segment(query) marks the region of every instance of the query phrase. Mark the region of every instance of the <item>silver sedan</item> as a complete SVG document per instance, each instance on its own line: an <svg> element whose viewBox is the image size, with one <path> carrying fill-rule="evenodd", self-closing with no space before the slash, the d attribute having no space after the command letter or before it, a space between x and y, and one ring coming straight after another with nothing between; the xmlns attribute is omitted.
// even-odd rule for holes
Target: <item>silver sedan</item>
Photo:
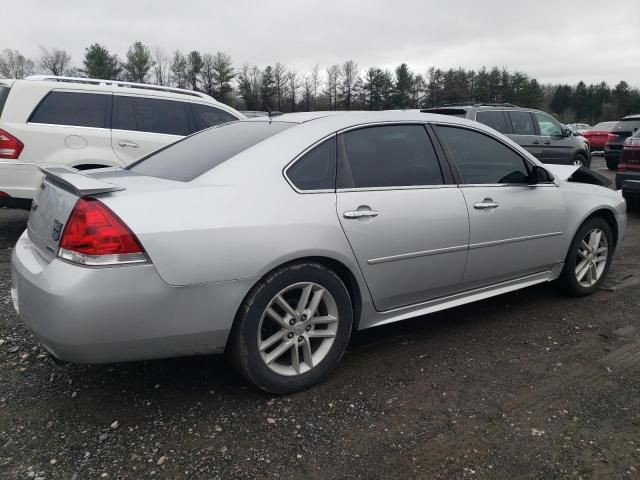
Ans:
<svg viewBox="0 0 640 480"><path fill-rule="evenodd" d="M521 147L488 127L468 120L421 112L321 112L262 117L230 123L193 135L124 168L80 172L60 167L43 167L44 176L27 225L12 254L12 295L19 314L53 356L71 362L96 363L227 352L234 365L255 387L282 394L306 388L324 378L340 361L352 332L453 307L544 282L557 281L570 295L589 295L601 285L626 228L625 203L620 194L606 187L606 179L583 167L543 165Z"/></svg>

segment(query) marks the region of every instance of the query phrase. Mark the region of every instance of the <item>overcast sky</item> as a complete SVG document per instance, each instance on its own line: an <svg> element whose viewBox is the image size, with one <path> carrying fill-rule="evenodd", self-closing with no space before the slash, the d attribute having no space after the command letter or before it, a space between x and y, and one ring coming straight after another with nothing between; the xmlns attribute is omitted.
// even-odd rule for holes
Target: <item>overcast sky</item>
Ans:
<svg viewBox="0 0 640 480"><path fill-rule="evenodd" d="M122 57L131 43L136 40L171 51L176 49L206 52L223 51L231 55L237 67L247 61L262 66L279 61L304 73L317 63L322 67L352 59L362 68L377 65L391 68L405 61L417 72L424 72L430 66L475 68L494 65L524 71L544 83L575 82L582 79L589 83L603 80L613 85L622 79L640 87L640 0L618 0L612 3L590 0L474 0L316 0L149 0L19 0L6 5L0 30L0 49L14 48L35 59L39 53L38 45L62 48L70 51L75 65L81 63L85 46L98 41Z"/></svg>

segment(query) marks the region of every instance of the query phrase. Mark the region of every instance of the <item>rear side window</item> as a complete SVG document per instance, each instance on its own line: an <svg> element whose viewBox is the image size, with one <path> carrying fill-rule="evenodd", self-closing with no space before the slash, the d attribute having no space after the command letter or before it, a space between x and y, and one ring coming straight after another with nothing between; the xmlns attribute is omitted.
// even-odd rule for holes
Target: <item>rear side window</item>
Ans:
<svg viewBox="0 0 640 480"><path fill-rule="evenodd" d="M525 160L515 152L500 142L487 135L474 131L462 128L438 126L437 130L455 160L465 184L492 184L515 183L526 183L528 176L528 171Z"/></svg>
<svg viewBox="0 0 640 480"><path fill-rule="evenodd" d="M8 96L10 91L10 87L0 85L0 117L2 114L2 112Z"/></svg>
<svg viewBox="0 0 640 480"><path fill-rule="evenodd" d="M30 117L29 122L46 124L89 127L106 128L107 105L110 95L91 93L69 92L51 91L37 107Z"/></svg>
<svg viewBox="0 0 640 480"><path fill-rule="evenodd" d="M632 133L636 131L640 128L640 118L636 119L623 120L619 121L612 130L614 132L630 132Z"/></svg>
<svg viewBox="0 0 640 480"><path fill-rule="evenodd" d="M287 122L251 122L245 121L224 124L188 137L154 153L129 166L128 169L138 174L178 181L190 181L207 172L241 152L295 125Z"/></svg>
<svg viewBox="0 0 640 480"><path fill-rule="evenodd" d="M439 185L444 182L435 151L423 125L396 125L365 128L341 134L338 138L338 188L364 188Z"/></svg>
<svg viewBox="0 0 640 480"><path fill-rule="evenodd" d="M509 111L508 114L510 121L512 129L513 134L518 135L537 135L536 130L533 121L533 117L529 112L519 111Z"/></svg>
<svg viewBox="0 0 640 480"><path fill-rule="evenodd" d="M113 129L186 136L190 133L188 105L183 102L170 100L138 97L116 96L114 100L113 121Z"/></svg>
<svg viewBox="0 0 640 480"><path fill-rule="evenodd" d="M494 129L503 134L507 134L507 126L504 115L502 111L483 111L476 114L476 121L484 124Z"/></svg>
<svg viewBox="0 0 640 480"><path fill-rule="evenodd" d="M200 104L192 103L191 106L195 119L196 125L196 130L198 131L224 123L237 120L237 118L225 111L211 106Z"/></svg>
<svg viewBox="0 0 640 480"><path fill-rule="evenodd" d="M336 140L334 135L332 138L325 141L308 152L287 170L287 176L292 183L300 190L323 190L335 188L336 156Z"/></svg>

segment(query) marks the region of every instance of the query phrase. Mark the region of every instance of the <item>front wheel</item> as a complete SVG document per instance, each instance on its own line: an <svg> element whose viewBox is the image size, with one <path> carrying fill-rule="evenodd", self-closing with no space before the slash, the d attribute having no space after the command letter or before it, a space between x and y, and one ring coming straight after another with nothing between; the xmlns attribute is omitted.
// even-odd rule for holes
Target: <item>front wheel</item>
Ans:
<svg viewBox="0 0 640 480"><path fill-rule="evenodd" d="M332 271L317 263L299 263L285 266L269 274L256 285L246 298L237 315L229 343L229 352L232 362L244 377L255 386L270 393L283 394L306 389L326 377L336 366L347 347L353 323L353 313L351 301L348 291L341 279Z"/></svg>
<svg viewBox="0 0 640 480"><path fill-rule="evenodd" d="M568 293L574 296L585 296L591 294L600 287L610 267L614 246L614 238L610 227L604 219L596 217L588 220L580 227L571 244L565 260L565 264L559 280L561 284Z"/></svg>
<svg viewBox="0 0 640 480"><path fill-rule="evenodd" d="M580 154L576 154L572 162L573 165L579 166L583 166L588 168L590 167L590 163L587 159L585 155L578 153Z"/></svg>

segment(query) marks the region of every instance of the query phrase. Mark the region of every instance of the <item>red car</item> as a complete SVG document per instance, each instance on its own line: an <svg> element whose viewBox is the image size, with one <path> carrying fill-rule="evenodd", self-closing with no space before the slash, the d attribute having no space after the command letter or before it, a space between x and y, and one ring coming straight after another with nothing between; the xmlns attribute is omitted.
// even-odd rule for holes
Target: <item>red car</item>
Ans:
<svg viewBox="0 0 640 480"><path fill-rule="evenodd" d="M591 151L603 151L609 133L616 124L618 122L612 121L608 121L606 122L601 122L580 134L589 141L590 145Z"/></svg>

